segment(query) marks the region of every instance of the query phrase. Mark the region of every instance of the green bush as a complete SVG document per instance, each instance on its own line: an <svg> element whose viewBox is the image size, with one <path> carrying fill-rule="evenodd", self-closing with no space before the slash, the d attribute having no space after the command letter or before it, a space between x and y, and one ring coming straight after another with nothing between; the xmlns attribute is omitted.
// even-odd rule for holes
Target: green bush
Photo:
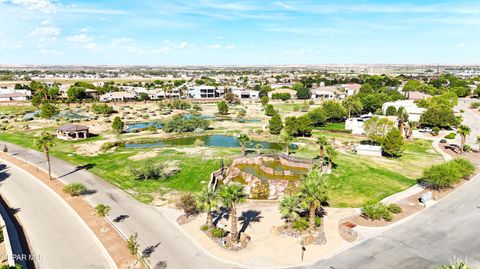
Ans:
<svg viewBox="0 0 480 269"><path fill-rule="evenodd" d="M321 221L322 221L321 217L317 216L315 218L315 225L316 227L320 227L321 225Z"/></svg>
<svg viewBox="0 0 480 269"><path fill-rule="evenodd" d="M155 163L151 161L144 161L146 162L134 163L130 164L128 167L130 174L137 180L161 179L166 179L172 176L180 171L178 167L174 165L169 165L165 163Z"/></svg>
<svg viewBox="0 0 480 269"><path fill-rule="evenodd" d="M475 102L471 103L471 108L479 108L480 106L480 102Z"/></svg>
<svg viewBox="0 0 480 269"><path fill-rule="evenodd" d="M190 118L186 118L181 115L176 115L171 118L171 119L164 122L163 129L166 133L177 132L192 132L196 130L197 129L201 129L205 130L208 129L209 125L209 121L208 121L197 116L194 116Z"/></svg>
<svg viewBox="0 0 480 269"><path fill-rule="evenodd" d="M462 178L467 178L475 172L475 166L468 160L462 158L458 158L449 162L449 164L456 168L460 173Z"/></svg>
<svg viewBox="0 0 480 269"><path fill-rule="evenodd" d="M300 219L294 220L292 224L292 228L299 231L306 231L309 226L308 220L301 218Z"/></svg>
<svg viewBox="0 0 480 269"><path fill-rule="evenodd" d="M456 135L455 133L449 133L449 134L444 136L445 139L455 139Z"/></svg>
<svg viewBox="0 0 480 269"><path fill-rule="evenodd" d="M103 217L108 216L111 210L110 206L102 204L98 204L95 208L96 212L97 215Z"/></svg>
<svg viewBox="0 0 480 269"><path fill-rule="evenodd" d="M209 229L208 225L207 225L203 224L205 225L200 226L200 230L203 231L207 231Z"/></svg>
<svg viewBox="0 0 480 269"><path fill-rule="evenodd" d="M291 99L291 95L288 93L273 93L272 95L272 99L282 99L280 100L285 101Z"/></svg>
<svg viewBox="0 0 480 269"><path fill-rule="evenodd" d="M467 160L463 159L456 159L445 163L431 166L425 170L422 177L419 181L424 184L432 188L436 189L440 189L450 187L454 184L458 183L462 178L468 178L475 170L475 168L471 162Z"/></svg>
<svg viewBox="0 0 480 269"><path fill-rule="evenodd" d="M440 131L440 128L436 126L432 128L431 134L434 136L438 135Z"/></svg>
<svg viewBox="0 0 480 269"><path fill-rule="evenodd" d="M397 204L393 203L392 204L388 204L387 206L387 210L394 214L397 214L402 212L402 208Z"/></svg>
<svg viewBox="0 0 480 269"><path fill-rule="evenodd" d="M71 183L67 185L63 188L63 190L64 192L72 196L79 196L85 193L87 190L86 186L82 183Z"/></svg>
<svg viewBox="0 0 480 269"><path fill-rule="evenodd" d="M212 237L219 238L221 238L225 236L226 235L226 231L225 230L221 228L215 227L210 230Z"/></svg>
<svg viewBox="0 0 480 269"><path fill-rule="evenodd" d="M105 104L101 104L99 105L93 104L91 108L94 113L96 114L107 115L113 113L114 111L113 107L109 106Z"/></svg>
<svg viewBox="0 0 480 269"><path fill-rule="evenodd" d="M250 193L250 195L252 198L253 199L268 199L269 195L269 185L267 181L261 181L253 187Z"/></svg>
<svg viewBox="0 0 480 269"><path fill-rule="evenodd" d="M393 218L393 214L389 210L387 206L380 202L370 201L368 201L363 205L362 210L362 214L366 217L373 220L378 220L383 219L387 221L391 221Z"/></svg>

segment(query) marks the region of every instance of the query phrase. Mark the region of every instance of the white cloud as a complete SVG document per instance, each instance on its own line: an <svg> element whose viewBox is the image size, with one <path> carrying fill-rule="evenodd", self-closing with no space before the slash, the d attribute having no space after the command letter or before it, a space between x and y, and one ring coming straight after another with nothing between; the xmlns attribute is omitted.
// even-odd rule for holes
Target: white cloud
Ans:
<svg viewBox="0 0 480 269"><path fill-rule="evenodd" d="M32 32L30 32L29 36L36 37L38 37L41 42L52 42L56 40L56 38L60 35L61 31L62 30L58 27L50 25L50 21L43 21L40 26L36 27Z"/></svg>
<svg viewBox="0 0 480 269"><path fill-rule="evenodd" d="M207 48L212 49L220 49L222 46L219 44L210 44L206 46Z"/></svg>
<svg viewBox="0 0 480 269"><path fill-rule="evenodd" d="M51 14L56 12L56 7L54 3L52 1L48 0L11 0L9 1L13 4L19 5L23 7L28 10L30 10L39 11L47 14Z"/></svg>
<svg viewBox="0 0 480 269"><path fill-rule="evenodd" d="M63 55L64 53L63 51L59 51L54 49L43 49L39 51L41 52L40 53L44 54L59 55Z"/></svg>
<svg viewBox="0 0 480 269"><path fill-rule="evenodd" d="M73 43L77 47L85 49L91 51L98 51L102 50L102 47L94 42L92 38L83 33L67 37L67 40Z"/></svg>
<svg viewBox="0 0 480 269"><path fill-rule="evenodd" d="M71 42L80 43L86 43L91 41L91 38L87 36L88 35L82 33L82 34L75 35L67 37L67 40Z"/></svg>
<svg viewBox="0 0 480 269"><path fill-rule="evenodd" d="M188 45L189 44L185 41L181 42L178 46L179 48L183 48L182 49L187 47Z"/></svg>

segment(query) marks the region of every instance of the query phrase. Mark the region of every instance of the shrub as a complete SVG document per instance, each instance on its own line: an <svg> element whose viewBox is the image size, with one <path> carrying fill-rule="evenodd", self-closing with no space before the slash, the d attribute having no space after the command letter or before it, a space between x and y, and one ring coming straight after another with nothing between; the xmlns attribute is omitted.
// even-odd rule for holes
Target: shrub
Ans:
<svg viewBox="0 0 480 269"><path fill-rule="evenodd" d="M455 133L449 133L449 134L444 136L445 139L455 139L456 135Z"/></svg>
<svg viewBox="0 0 480 269"><path fill-rule="evenodd" d="M218 102L217 105L218 113L221 115L227 115L228 113L228 109L229 111L227 103L224 101L220 101L222 102Z"/></svg>
<svg viewBox="0 0 480 269"><path fill-rule="evenodd" d="M293 181L289 181L286 189L285 190L284 194L287 195L293 195L298 193L299 191L299 185L298 185Z"/></svg>
<svg viewBox="0 0 480 269"><path fill-rule="evenodd" d="M473 149L472 148L470 145L466 144L463 146L463 151L465 152L469 152Z"/></svg>
<svg viewBox="0 0 480 269"><path fill-rule="evenodd" d="M292 228L299 231L306 231L309 226L309 224L307 220L302 218L301 218L294 220L292 223Z"/></svg>
<svg viewBox="0 0 480 269"><path fill-rule="evenodd" d="M438 135L440 131L440 128L436 126L432 128L431 134L434 136Z"/></svg>
<svg viewBox="0 0 480 269"><path fill-rule="evenodd" d="M462 178L467 178L472 174L475 172L475 166L468 160L462 158L458 158L458 159L453 160L448 163L458 170L461 175Z"/></svg>
<svg viewBox="0 0 480 269"><path fill-rule="evenodd" d="M277 113L274 108L273 105L269 104L268 104L265 109L265 114L268 116L272 116L276 114L277 114Z"/></svg>
<svg viewBox="0 0 480 269"><path fill-rule="evenodd" d="M181 170L177 166L173 164L159 163L155 163L151 161L145 161L147 162L134 163L128 166L129 171L134 178L134 179L138 180L161 179L165 179L179 172Z"/></svg>
<svg viewBox="0 0 480 269"><path fill-rule="evenodd" d="M92 108L92 111L96 114L107 115L113 113L114 111L113 107L109 106L105 104L101 104L99 105L93 104L91 108Z"/></svg>
<svg viewBox="0 0 480 269"><path fill-rule="evenodd" d="M119 116L115 117L113 123L112 122L112 127L115 132L120 134L121 133L123 132L124 124L122 120L121 120Z"/></svg>
<svg viewBox="0 0 480 269"><path fill-rule="evenodd" d="M320 227L321 225L321 221L322 221L321 217L317 216L315 218L315 225L316 227Z"/></svg>
<svg viewBox="0 0 480 269"><path fill-rule="evenodd" d="M368 201L363 205L362 210L362 214L366 217L373 220L379 220L383 218L383 219L387 221L391 221L393 218L393 213L389 211L388 207L383 204L383 203L372 201Z"/></svg>
<svg viewBox="0 0 480 269"><path fill-rule="evenodd" d="M254 199L268 199L269 195L269 185L267 181L261 181L253 187L250 193L251 198Z"/></svg>
<svg viewBox="0 0 480 269"><path fill-rule="evenodd" d="M282 99L280 100L285 101L291 99L291 95L288 93L273 93L272 95L272 99Z"/></svg>
<svg viewBox="0 0 480 269"><path fill-rule="evenodd" d="M95 208L96 214L99 216L103 217L108 216L111 210L110 206L102 204L98 204Z"/></svg>
<svg viewBox="0 0 480 269"><path fill-rule="evenodd" d="M397 204L393 203L392 204L388 204L387 207L388 211L389 211L394 214L397 214L402 212L402 208Z"/></svg>
<svg viewBox="0 0 480 269"><path fill-rule="evenodd" d="M197 129L201 129L206 130L209 126L209 121L208 121L197 116L194 116L190 118L186 118L181 115L175 115L169 120L165 121L163 125L163 129L166 133L177 132L192 132Z"/></svg>
<svg viewBox="0 0 480 269"><path fill-rule="evenodd" d="M209 228L209 226L205 224L201 226L200 225L200 230L203 231L207 231Z"/></svg>
<svg viewBox="0 0 480 269"><path fill-rule="evenodd" d="M125 146L125 142L123 141L118 141L114 142L106 142L102 145L100 149L103 151L109 150L110 149L114 147L123 147Z"/></svg>
<svg viewBox="0 0 480 269"><path fill-rule="evenodd" d="M475 108L473 109L478 108L480 107L480 102L474 102L472 103L471 104L471 108Z"/></svg>
<svg viewBox="0 0 480 269"><path fill-rule="evenodd" d="M173 109L186 110L191 108L191 103L187 101L178 99L172 99L174 100L165 101L159 105L161 109L162 108L167 107L171 109Z"/></svg>
<svg viewBox="0 0 480 269"><path fill-rule="evenodd" d="M385 115L388 116L392 116L396 115L397 112L396 107L392 106L389 106L386 111Z"/></svg>
<svg viewBox="0 0 480 269"><path fill-rule="evenodd" d="M458 169L459 166L453 165L449 162L450 163L445 163L437 165L434 165L424 170L423 176L420 180L421 183L425 184L430 187L436 189L440 189L449 187L454 184L459 182L462 177L462 173Z"/></svg>
<svg viewBox="0 0 480 269"><path fill-rule="evenodd" d="M79 196L85 193L87 190L86 186L82 183L70 183L63 188L63 191L71 196Z"/></svg>
<svg viewBox="0 0 480 269"><path fill-rule="evenodd" d="M197 111L202 111L202 108L197 104L195 104L192 106L192 110L193 109Z"/></svg>
<svg viewBox="0 0 480 269"><path fill-rule="evenodd" d="M225 230L221 228L215 227L216 228L212 228L210 232L211 232L212 237L219 238L221 238L225 236L226 235L226 231Z"/></svg>
<svg viewBox="0 0 480 269"><path fill-rule="evenodd" d="M177 208L182 209L187 216L198 214L200 212L197 206L197 201L196 197L192 194L188 193L181 196L179 200L176 204Z"/></svg>

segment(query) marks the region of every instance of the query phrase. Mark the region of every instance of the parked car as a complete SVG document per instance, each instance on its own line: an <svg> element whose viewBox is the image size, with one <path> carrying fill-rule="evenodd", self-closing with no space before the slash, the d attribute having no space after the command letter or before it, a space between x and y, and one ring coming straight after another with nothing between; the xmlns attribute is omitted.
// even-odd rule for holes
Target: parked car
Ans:
<svg viewBox="0 0 480 269"><path fill-rule="evenodd" d="M432 132L432 128L428 127L427 127L420 129L419 132L426 133L431 133Z"/></svg>

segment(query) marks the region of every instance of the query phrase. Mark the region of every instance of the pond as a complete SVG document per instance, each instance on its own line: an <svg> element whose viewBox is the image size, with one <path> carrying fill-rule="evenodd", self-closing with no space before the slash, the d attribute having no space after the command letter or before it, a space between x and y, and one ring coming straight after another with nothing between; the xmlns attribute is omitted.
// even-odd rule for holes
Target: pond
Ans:
<svg viewBox="0 0 480 269"><path fill-rule="evenodd" d="M126 144L124 148L150 148L168 146L185 146L194 145L197 139L203 142L204 146L219 147L240 147L240 143L238 142L237 138L233 136L221 135L209 135L207 136L194 136L157 141L149 143L140 143ZM252 141L247 144L247 148L251 149L255 149L257 144L261 144L262 149L281 150L285 148L284 144L280 143L260 141ZM292 148L298 148L295 144L289 145Z"/></svg>
<svg viewBox="0 0 480 269"><path fill-rule="evenodd" d="M239 119L238 122L241 123L258 123L262 121L259 119Z"/></svg>
<svg viewBox="0 0 480 269"><path fill-rule="evenodd" d="M126 124L126 128L125 132L130 132L138 130L141 130L152 126L156 128L156 129L160 129L162 128L162 124L159 122L140 122L138 123Z"/></svg>
<svg viewBox="0 0 480 269"><path fill-rule="evenodd" d="M207 120L214 120L217 118L214 116L209 115L205 115L201 114L203 115L187 114L183 114L183 118L189 120L187 119L191 119L195 117Z"/></svg>
<svg viewBox="0 0 480 269"><path fill-rule="evenodd" d="M254 164L237 164L236 167L240 169L242 171L252 175L260 179L261 180L269 180L273 179L282 180L289 180L291 181L300 180L303 174L304 174L308 171L306 169L300 173L295 172L291 175L275 175L267 173L261 169L258 165ZM242 183L241 180L243 179L236 178L237 181L240 180L239 182ZM290 170L289 168L294 168L292 167L288 167L288 169L286 170ZM279 165L281 165L282 166L283 165L279 163Z"/></svg>

